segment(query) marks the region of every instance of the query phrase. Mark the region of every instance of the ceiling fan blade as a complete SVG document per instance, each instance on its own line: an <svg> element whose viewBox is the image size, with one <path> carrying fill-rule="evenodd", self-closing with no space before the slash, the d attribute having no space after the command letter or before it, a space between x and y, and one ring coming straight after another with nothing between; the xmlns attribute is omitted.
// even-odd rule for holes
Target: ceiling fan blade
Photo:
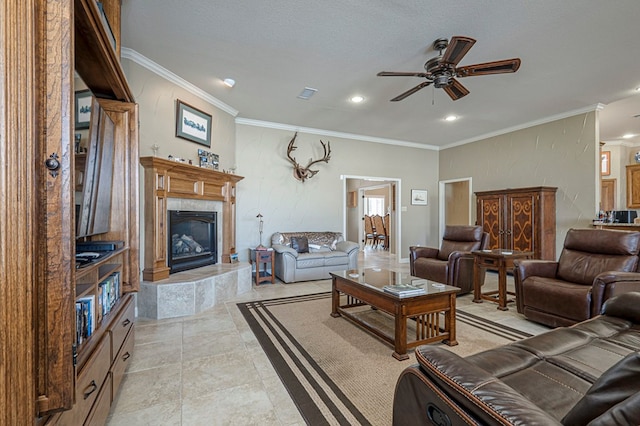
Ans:
<svg viewBox="0 0 640 426"><path fill-rule="evenodd" d="M425 87L431 84L431 82L427 81L426 81L401 94L390 100L390 101L394 102L402 100L407 97Z"/></svg>
<svg viewBox="0 0 640 426"><path fill-rule="evenodd" d="M453 36L442 58L441 63L446 63L455 66L457 65L475 43L477 41L469 37L457 36Z"/></svg>
<svg viewBox="0 0 640 426"><path fill-rule="evenodd" d="M489 62L461 67L456 69L456 73L458 77L463 77L479 75L484 75L506 73L511 73L516 72L519 68L522 61L518 58Z"/></svg>
<svg viewBox="0 0 640 426"><path fill-rule="evenodd" d="M408 76L423 77L427 77L426 73L420 72L387 72L383 71L378 73L377 76Z"/></svg>
<svg viewBox="0 0 640 426"><path fill-rule="evenodd" d="M447 94L451 97L452 100L457 100L465 96L470 93L469 90L464 87L459 81L454 78L451 85L443 88Z"/></svg>

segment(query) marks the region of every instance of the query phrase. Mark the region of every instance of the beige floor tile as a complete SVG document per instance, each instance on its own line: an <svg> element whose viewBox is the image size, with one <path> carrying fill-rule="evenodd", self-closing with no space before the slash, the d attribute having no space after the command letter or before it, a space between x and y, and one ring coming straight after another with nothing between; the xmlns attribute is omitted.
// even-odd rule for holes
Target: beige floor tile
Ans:
<svg viewBox="0 0 640 426"><path fill-rule="evenodd" d="M108 418L106 426L180 426L182 423L182 405L180 400L176 399L176 401L145 407L136 411L125 413L118 413Z"/></svg>
<svg viewBox="0 0 640 426"><path fill-rule="evenodd" d="M145 370L138 372L125 373L117 398L113 403L112 414L117 415L137 411L147 407L173 402L181 400L181 370L179 365L170 365L152 369Z"/></svg>
<svg viewBox="0 0 640 426"><path fill-rule="evenodd" d="M244 350L240 351L230 352L220 355L201 358L183 363L183 383L182 394L185 399L202 397L216 392L222 390L259 381L259 376L252 363L249 355Z"/></svg>
<svg viewBox="0 0 640 426"><path fill-rule="evenodd" d="M273 406L264 388L260 382L256 382L217 391L211 394L192 398L186 398L183 404L183 413L182 422L183 426L236 425L271 425L276 426L280 425Z"/></svg>
<svg viewBox="0 0 640 426"><path fill-rule="evenodd" d="M164 342L157 342L145 344L136 344L127 372L131 373L144 370L156 368L160 366L168 366L173 365L177 368L181 368L182 362L182 342L179 340L171 340ZM136 328L136 333L139 331Z"/></svg>
<svg viewBox="0 0 640 426"><path fill-rule="evenodd" d="M182 330L183 332L182 320L165 323L161 323L155 324L147 322L140 325L136 322L135 335L135 345L142 344L162 342L167 343L175 340L180 341L182 338Z"/></svg>

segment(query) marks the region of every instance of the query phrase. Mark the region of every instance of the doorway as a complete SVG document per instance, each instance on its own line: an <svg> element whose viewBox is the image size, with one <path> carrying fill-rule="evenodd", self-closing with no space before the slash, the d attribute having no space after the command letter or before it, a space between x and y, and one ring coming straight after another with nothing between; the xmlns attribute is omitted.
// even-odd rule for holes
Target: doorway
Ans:
<svg viewBox="0 0 640 426"><path fill-rule="evenodd" d="M399 261L401 242L401 216L398 210L400 205L401 180L394 178L384 178L369 176L358 176L344 175L340 177L343 181L343 232L345 239L357 242L364 250L366 240L364 226L364 215L367 210L377 204L373 199L378 198L384 198L385 202L383 209L389 213L389 232L390 236L388 253L396 256ZM365 206L365 201L370 195L372 199L371 206ZM354 202L354 193L357 195Z"/></svg>
<svg viewBox="0 0 640 426"><path fill-rule="evenodd" d="M440 181L439 184L439 236L441 242L444 232L445 226L450 225L472 225L474 222L472 215L472 199L473 195L472 188L472 177Z"/></svg>

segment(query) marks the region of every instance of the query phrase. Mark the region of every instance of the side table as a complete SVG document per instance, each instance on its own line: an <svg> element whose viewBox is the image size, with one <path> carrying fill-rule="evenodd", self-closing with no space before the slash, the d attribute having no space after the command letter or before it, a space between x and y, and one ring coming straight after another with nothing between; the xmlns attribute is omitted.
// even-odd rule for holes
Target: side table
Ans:
<svg viewBox="0 0 640 426"><path fill-rule="evenodd" d="M514 259L529 259L533 257L534 253L530 252L513 251L501 249L496 249L492 250L476 250L471 252L474 257L474 297L473 302L482 303L483 299L498 303L497 309L502 310L508 310L507 303L511 301L507 299L507 295L515 295L515 293L507 291L506 274L507 276L507 268L514 270ZM486 273L486 269L498 269L498 290L482 293L480 285L480 273ZM496 293L499 296L495 298Z"/></svg>
<svg viewBox="0 0 640 426"><path fill-rule="evenodd" d="M269 282L274 283L275 281L274 275L275 265L274 249L261 250L257 250L251 247L250 252L250 260L251 264L255 263L255 284L258 285L263 282ZM270 271L267 269L268 264L272 265ZM260 271L261 267L265 267L263 271Z"/></svg>

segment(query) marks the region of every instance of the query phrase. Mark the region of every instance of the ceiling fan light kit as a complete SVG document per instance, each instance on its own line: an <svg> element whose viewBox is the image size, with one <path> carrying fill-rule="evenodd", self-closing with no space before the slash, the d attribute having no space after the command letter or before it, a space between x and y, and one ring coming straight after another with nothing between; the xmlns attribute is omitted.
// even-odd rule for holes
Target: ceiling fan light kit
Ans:
<svg viewBox="0 0 640 426"><path fill-rule="evenodd" d="M508 73L516 72L519 68L521 62L519 58L496 61L459 67L457 65L475 43L475 39L463 36L453 36L450 43L446 38L440 38L434 41L433 47L440 52L438 56L427 60L424 65L425 72L391 72L385 71L379 72L377 76L397 76L420 77L427 80L391 99L393 102L402 100L423 88L432 84L436 88L442 88L454 101L465 96L470 92L456 79L472 76Z"/></svg>

